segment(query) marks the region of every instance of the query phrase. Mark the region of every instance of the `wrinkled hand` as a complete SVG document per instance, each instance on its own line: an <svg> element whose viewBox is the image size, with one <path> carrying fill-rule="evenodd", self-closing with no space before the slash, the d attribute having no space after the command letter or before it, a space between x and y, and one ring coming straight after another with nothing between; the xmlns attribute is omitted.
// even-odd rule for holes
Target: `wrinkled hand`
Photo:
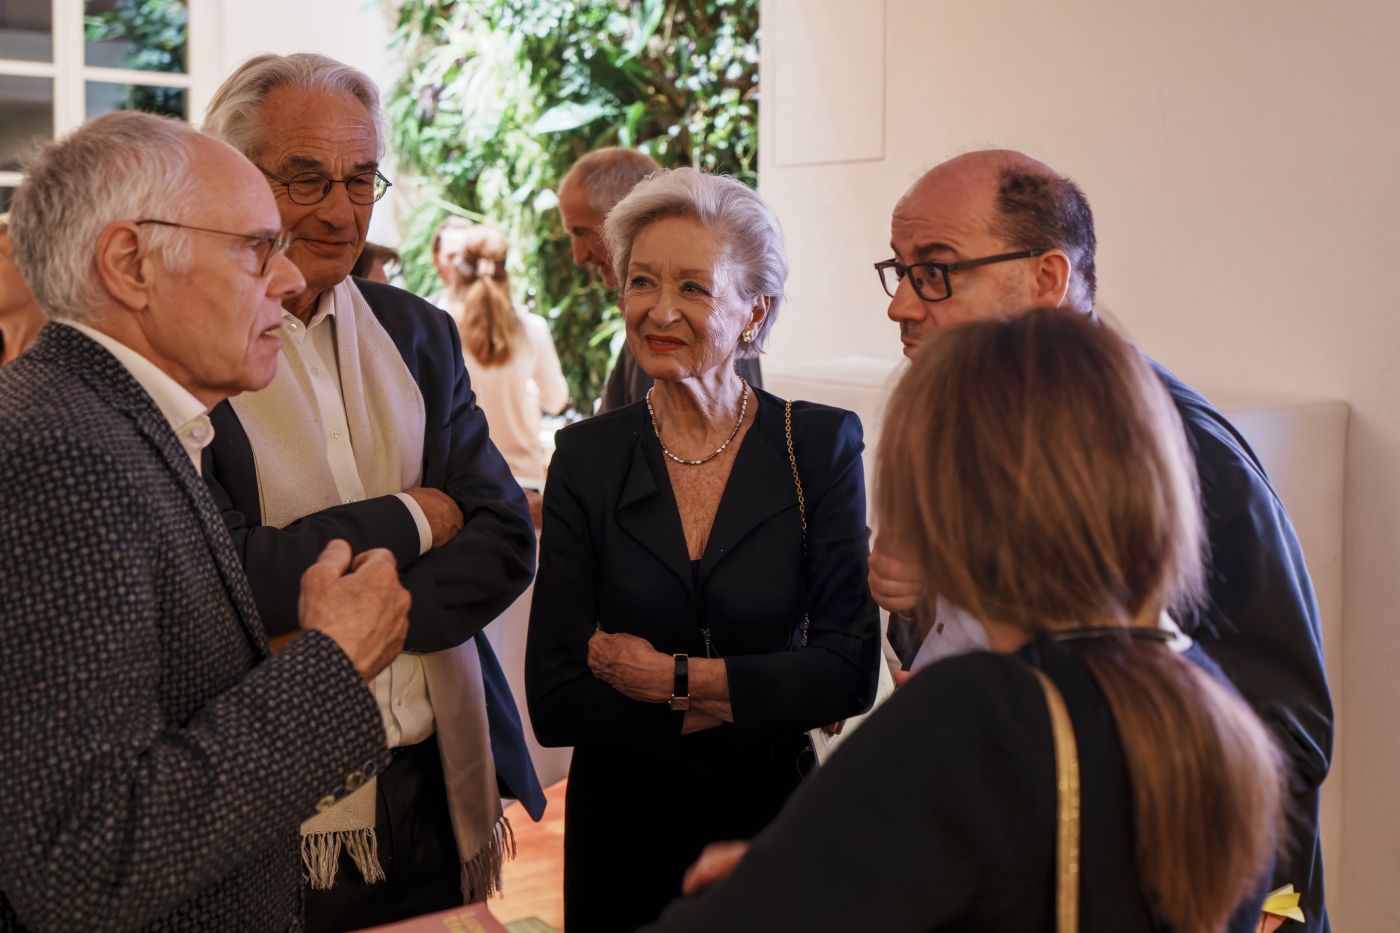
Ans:
<svg viewBox="0 0 1400 933"><path fill-rule="evenodd" d="M675 662L672 656L657 651L644 639L625 633L611 634L597 630L589 640L588 663L594 675L630 698L644 702L661 702L670 700L675 681Z"/></svg>
<svg viewBox="0 0 1400 933"><path fill-rule="evenodd" d="M353 572L346 574L351 565L351 548L344 539L329 542L317 562L303 574L298 608L301 627L305 630L318 630L333 639L347 655L365 680L369 681L382 670L400 653L406 637L411 596L400 583L394 555L385 548L362 552L353 562Z"/></svg>
<svg viewBox="0 0 1400 933"><path fill-rule="evenodd" d="M687 870L683 878L682 890L684 895L693 896L700 893L712 885L727 878L738 866L749 849L750 843L742 840L733 840L713 843L705 847L700 856Z"/></svg>
<svg viewBox="0 0 1400 933"><path fill-rule="evenodd" d="M542 525L543 505L543 499L541 494L529 489L525 489L524 492L528 504L530 515L536 531L540 531Z"/></svg>
<svg viewBox="0 0 1400 933"><path fill-rule="evenodd" d="M405 491L421 508L429 523L432 533L432 548L438 548L443 546L452 540L464 527L464 518L460 508L452 498L442 491L427 487L414 487Z"/></svg>
<svg viewBox="0 0 1400 933"><path fill-rule="evenodd" d="M877 539L869 559L869 584L872 596L881 607L891 612L908 612L916 608L924 588L923 570L916 564L907 562L890 554L886 540L882 537Z"/></svg>

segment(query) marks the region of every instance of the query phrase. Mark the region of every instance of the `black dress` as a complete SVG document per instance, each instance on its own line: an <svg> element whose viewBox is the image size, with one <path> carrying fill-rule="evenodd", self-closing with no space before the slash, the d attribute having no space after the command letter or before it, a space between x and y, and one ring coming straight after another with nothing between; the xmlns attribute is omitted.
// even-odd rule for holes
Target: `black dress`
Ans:
<svg viewBox="0 0 1400 933"><path fill-rule="evenodd" d="M1107 704L1081 661L1065 648L1041 639L1014 656L980 652L938 661L900 688L792 798L777 819L758 838L734 875L696 899L677 900L647 933L766 933L983 931L1038 933L1054 929L1056 797L1054 747L1046 702L1029 664L1038 662L1061 691L1075 729L1081 778L1080 932L1085 933L1151 933L1156 930L1136 867L1131 790L1121 742ZM1253 930L1268 879L1261 879L1259 892L1238 908L1230 930Z"/></svg>
<svg viewBox="0 0 1400 933"><path fill-rule="evenodd" d="M782 401L758 390L753 425L739 449L704 554L693 571L663 455L643 403L630 406L561 430L546 487L541 554L529 632L526 678L531 717L542 745L575 747L566 804L565 924L570 933L630 930L654 918L679 891L682 874L706 843L721 839L751 837L770 821L799 780L798 761L806 730L859 713L873 701L880 653L878 612L868 592L861 426L854 413L807 403L793 404L793 431L809 524L805 561L796 492L787 454ZM661 652L706 656L706 636L727 667L734 723L682 737L683 713L630 699L593 676L587 665L587 642L597 628L642 636ZM800 648L803 614L810 615L808 647Z"/></svg>

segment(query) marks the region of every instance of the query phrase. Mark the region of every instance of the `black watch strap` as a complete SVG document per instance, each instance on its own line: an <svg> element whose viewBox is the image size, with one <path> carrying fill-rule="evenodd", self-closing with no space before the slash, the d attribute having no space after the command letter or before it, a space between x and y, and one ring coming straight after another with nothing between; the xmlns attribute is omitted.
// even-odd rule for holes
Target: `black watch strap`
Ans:
<svg viewBox="0 0 1400 933"><path fill-rule="evenodd" d="M673 694L670 700L670 709L675 710L689 710L688 655L682 654L674 654L675 668Z"/></svg>

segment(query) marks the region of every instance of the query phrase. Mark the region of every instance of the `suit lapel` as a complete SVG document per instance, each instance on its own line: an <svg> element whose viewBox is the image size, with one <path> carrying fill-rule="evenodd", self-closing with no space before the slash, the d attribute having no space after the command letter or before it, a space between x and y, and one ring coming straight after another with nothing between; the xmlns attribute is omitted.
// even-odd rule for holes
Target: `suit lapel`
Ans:
<svg viewBox="0 0 1400 933"><path fill-rule="evenodd" d="M51 324L45 326L57 331L55 349L66 364L78 363L77 371L112 408L129 419L164 460L197 516L205 542L252 645L262 657L268 654L267 640L246 577L232 545L227 529L210 493L169 424L146 392L117 360L98 344L73 328Z"/></svg>
<svg viewBox="0 0 1400 933"><path fill-rule="evenodd" d="M755 413L755 422L743 439L719 505L702 560L699 577L702 589L716 565L757 527L775 515L797 506L797 496L789 459L785 449L780 453L769 444L761 430L765 404L760 401Z"/></svg>
<svg viewBox="0 0 1400 933"><path fill-rule="evenodd" d="M629 471L614 514L618 525L654 555L679 578L689 593L694 594L690 562L677 504L663 463L650 461L660 459L649 457L644 435L638 434Z"/></svg>

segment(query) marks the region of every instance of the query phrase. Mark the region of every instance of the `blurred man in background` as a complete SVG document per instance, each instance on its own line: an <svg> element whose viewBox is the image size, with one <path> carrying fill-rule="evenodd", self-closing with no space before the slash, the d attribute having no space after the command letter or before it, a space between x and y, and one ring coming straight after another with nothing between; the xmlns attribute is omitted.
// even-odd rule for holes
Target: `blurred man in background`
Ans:
<svg viewBox="0 0 1400 933"><path fill-rule="evenodd" d="M596 269L608 289L619 290L619 283L602 239L603 222L606 216L638 183L662 167L647 156L635 150L618 147L605 147L589 153L577 161L562 180L559 190L559 207L563 223L571 239L573 258L576 266ZM600 413L641 401L654 382L637 363L624 342L607 381L599 408ZM736 357L734 370L754 388L763 388L761 368L757 357Z"/></svg>
<svg viewBox="0 0 1400 933"><path fill-rule="evenodd" d="M22 277L14 260L14 251L9 232L9 214L0 214L0 366L12 362L34 342L47 318Z"/></svg>

